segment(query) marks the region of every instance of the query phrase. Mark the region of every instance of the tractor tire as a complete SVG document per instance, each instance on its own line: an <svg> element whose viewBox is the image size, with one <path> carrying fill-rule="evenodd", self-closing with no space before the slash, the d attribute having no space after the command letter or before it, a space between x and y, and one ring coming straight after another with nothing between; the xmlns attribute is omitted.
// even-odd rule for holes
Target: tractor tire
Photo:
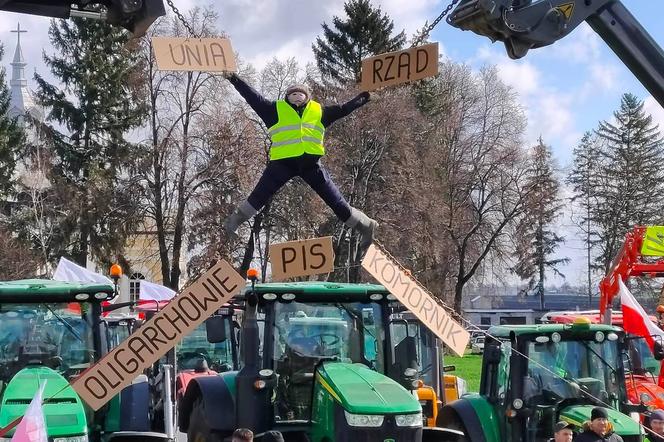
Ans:
<svg viewBox="0 0 664 442"><path fill-rule="evenodd" d="M187 435L187 442L223 442L224 438L222 434L213 431L210 427L205 417L205 408L203 398L198 398L192 408Z"/></svg>

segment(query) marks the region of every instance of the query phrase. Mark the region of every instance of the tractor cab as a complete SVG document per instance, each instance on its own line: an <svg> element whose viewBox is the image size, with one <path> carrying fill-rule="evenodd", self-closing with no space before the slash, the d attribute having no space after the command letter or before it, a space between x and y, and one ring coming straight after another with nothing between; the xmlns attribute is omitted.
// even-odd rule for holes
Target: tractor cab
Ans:
<svg viewBox="0 0 664 442"><path fill-rule="evenodd" d="M192 379L180 404L180 429L188 433L189 440L221 440L238 427L250 428L257 433L275 429L281 431L287 440L336 441L365 440L422 440L422 409L416 397L399 383L386 375L399 364L391 347L388 300L389 293L383 286L364 284L337 284L321 282L302 283L258 284L248 288L232 302L243 305L240 339L239 370Z"/></svg>
<svg viewBox="0 0 664 442"><path fill-rule="evenodd" d="M394 353L393 358L395 362L388 374L395 379L401 379L405 388L415 391L422 407L426 426L434 428L437 424L437 417L439 409L446 403L457 399L466 392L466 384L464 380L448 372L455 371L455 366L444 366L440 342L433 332L426 327L414 314L406 310L401 304L391 303L391 311L389 323L391 342L390 351ZM405 378L402 374L407 369L414 370L413 378Z"/></svg>
<svg viewBox="0 0 664 442"><path fill-rule="evenodd" d="M49 438L68 440L73 437L84 439L93 438L88 423L98 422L103 416L93 416L69 384L79 374L97 361L107 350L106 340L102 339L104 327L101 321L101 303L114 298L115 292L112 286L97 284L76 284L37 279L0 282L0 428L6 427L18 417L22 416L41 384L45 384L43 395L46 401L43 408L48 426Z"/></svg>
<svg viewBox="0 0 664 442"><path fill-rule="evenodd" d="M450 426L466 430L472 440L521 440L527 442L547 441L552 437L554 424L563 419L579 428L589 419L592 407L601 406L608 408L610 422L616 432L626 441L640 441L642 436L639 425L627 414L645 410L645 406L629 404L627 400L624 362L629 358L624 331L616 327L579 322L574 324L563 324L494 327L489 330L483 355L482 375L479 395L468 395L444 408L441 413L443 422ZM471 403L473 410L482 410L486 416L468 408Z"/></svg>

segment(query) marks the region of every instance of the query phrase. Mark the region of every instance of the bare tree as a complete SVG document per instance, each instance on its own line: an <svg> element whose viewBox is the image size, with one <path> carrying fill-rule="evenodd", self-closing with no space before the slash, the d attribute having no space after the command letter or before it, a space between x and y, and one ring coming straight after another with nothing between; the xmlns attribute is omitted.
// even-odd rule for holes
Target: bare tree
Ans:
<svg viewBox="0 0 664 442"><path fill-rule="evenodd" d="M202 122L216 106L215 101L219 99L221 77L204 72L166 73L157 70L150 42L148 38L144 42L143 56L147 71L146 92L148 98L150 139L147 144L142 166L136 171L142 174L147 205L145 220L147 230L154 229L157 239L163 284L178 290L182 271L181 264L186 248L184 244L188 230L187 212L204 185L213 179L223 158L209 154L206 127ZM197 32L204 37L216 35L215 24L218 15L210 8L194 8L189 13L189 21ZM176 18L169 18L153 28L154 33L166 33L170 35L185 35Z"/></svg>
<svg viewBox="0 0 664 442"><path fill-rule="evenodd" d="M476 75L465 67L448 63L441 66L442 72L438 79L422 91L420 101L427 114L431 125L429 150L421 156L427 160L423 165L435 179L434 193L440 197L432 202L432 216L444 220L443 231L452 245L454 270L450 271L454 279L453 297L455 310L460 312L464 288L490 254L498 258L510 254L506 228L523 212L525 198L528 192L525 182L527 168L524 154L521 148L521 139L525 126L525 118L514 93L498 78L495 68L485 67Z"/></svg>

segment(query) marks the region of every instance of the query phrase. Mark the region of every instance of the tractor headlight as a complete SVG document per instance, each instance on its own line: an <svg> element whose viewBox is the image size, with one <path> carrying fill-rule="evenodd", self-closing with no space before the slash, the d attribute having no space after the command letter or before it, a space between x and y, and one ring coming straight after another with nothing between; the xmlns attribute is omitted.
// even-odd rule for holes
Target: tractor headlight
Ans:
<svg viewBox="0 0 664 442"><path fill-rule="evenodd" d="M53 442L88 442L88 438L87 435L83 435L79 436L67 437L61 437L55 438L54 437Z"/></svg>
<svg viewBox="0 0 664 442"><path fill-rule="evenodd" d="M384 420L384 416L380 415L375 415L355 414L344 411L345 415L347 421L350 426L359 427L378 427L382 426Z"/></svg>
<svg viewBox="0 0 664 442"><path fill-rule="evenodd" d="M396 415L395 417L396 425L400 427L415 427L422 426L423 420L422 414L420 411L419 413L403 415Z"/></svg>

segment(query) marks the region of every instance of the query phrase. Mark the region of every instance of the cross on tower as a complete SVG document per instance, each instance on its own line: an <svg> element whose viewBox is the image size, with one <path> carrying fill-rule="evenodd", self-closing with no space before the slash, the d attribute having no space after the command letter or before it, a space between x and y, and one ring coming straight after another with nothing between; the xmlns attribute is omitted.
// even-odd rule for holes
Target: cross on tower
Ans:
<svg viewBox="0 0 664 442"><path fill-rule="evenodd" d="M25 33L29 32L26 30L22 30L20 27L20 23L21 22L17 23L17 29L9 31L13 33L17 33L17 35L18 39L17 44L20 45L20 33Z"/></svg>

